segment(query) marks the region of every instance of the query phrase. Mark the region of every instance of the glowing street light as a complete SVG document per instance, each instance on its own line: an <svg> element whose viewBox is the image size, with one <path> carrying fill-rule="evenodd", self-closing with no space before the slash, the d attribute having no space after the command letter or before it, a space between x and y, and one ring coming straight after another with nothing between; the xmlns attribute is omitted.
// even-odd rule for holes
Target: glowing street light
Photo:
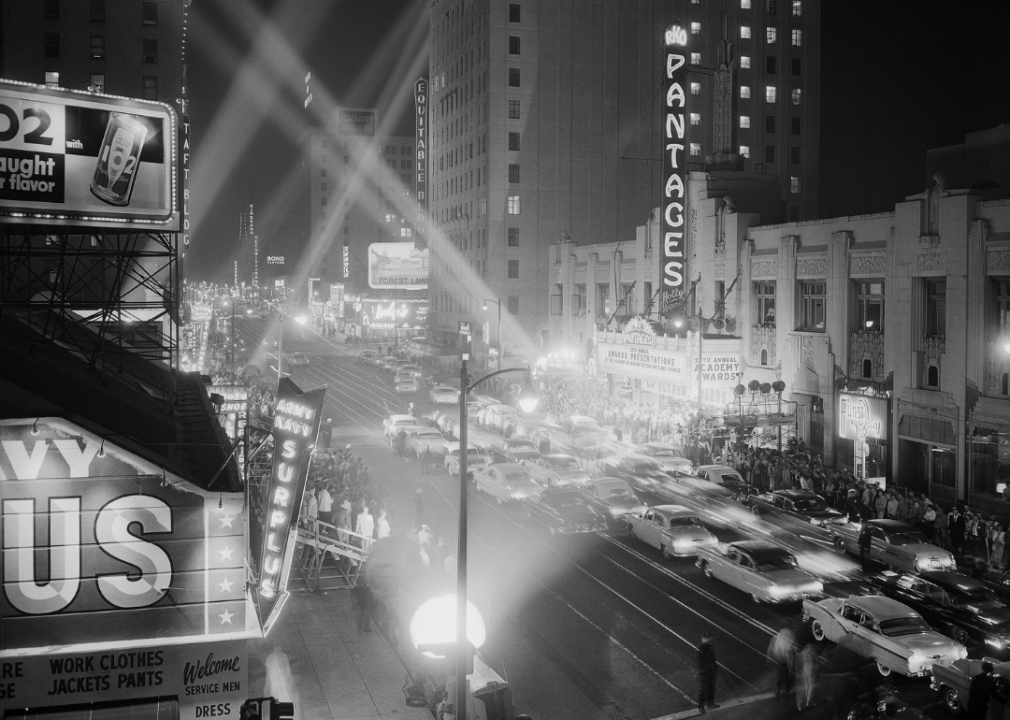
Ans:
<svg viewBox="0 0 1010 720"><path fill-rule="evenodd" d="M409 636L413 645L428 658L441 659L451 655L456 645L456 628L455 619L457 608L457 599L455 594L448 594L425 601L415 612L409 624ZM486 639L486 628L483 618L474 604L466 600L466 641L474 649L481 647Z"/></svg>

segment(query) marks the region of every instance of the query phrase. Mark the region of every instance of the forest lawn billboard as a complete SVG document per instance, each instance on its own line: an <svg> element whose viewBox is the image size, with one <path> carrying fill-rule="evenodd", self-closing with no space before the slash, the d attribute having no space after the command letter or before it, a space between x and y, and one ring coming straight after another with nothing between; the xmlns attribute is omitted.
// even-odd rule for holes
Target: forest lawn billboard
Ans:
<svg viewBox="0 0 1010 720"><path fill-rule="evenodd" d="M138 229L179 230L177 195L176 116L171 106L151 101L122 99L104 95L52 89L0 79L0 222L17 223L31 222L85 226L119 226Z"/></svg>
<svg viewBox="0 0 1010 720"><path fill-rule="evenodd" d="M408 289L418 290L427 288L429 268L429 249L417 249L414 242L370 243L368 253L368 283L371 288Z"/></svg>

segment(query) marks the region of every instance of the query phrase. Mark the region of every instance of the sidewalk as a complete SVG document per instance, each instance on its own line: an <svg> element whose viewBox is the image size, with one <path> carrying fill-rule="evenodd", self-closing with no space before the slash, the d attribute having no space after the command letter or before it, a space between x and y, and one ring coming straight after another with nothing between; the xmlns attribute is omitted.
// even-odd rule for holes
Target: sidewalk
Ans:
<svg viewBox="0 0 1010 720"><path fill-rule="evenodd" d="M820 720L824 715L823 711L816 707L801 711L796 710L794 696L790 694L785 698L776 698L774 691L723 701L719 708L709 710L702 716L696 708L660 717L652 720L685 720L689 718L703 718L703 720Z"/></svg>

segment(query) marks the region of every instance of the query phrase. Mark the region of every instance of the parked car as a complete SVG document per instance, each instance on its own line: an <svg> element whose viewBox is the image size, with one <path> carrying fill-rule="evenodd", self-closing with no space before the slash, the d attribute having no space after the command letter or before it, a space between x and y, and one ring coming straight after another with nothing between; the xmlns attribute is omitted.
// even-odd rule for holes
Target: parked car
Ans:
<svg viewBox="0 0 1010 720"><path fill-rule="evenodd" d="M415 394L420 391L420 387L419 380L414 377L398 379L395 383L394 389L397 394Z"/></svg>
<svg viewBox="0 0 1010 720"><path fill-rule="evenodd" d="M844 598L831 597L817 601L803 600L803 620L809 623L814 638L819 641L828 640L835 643L844 643L849 650L875 661L880 674L886 676L894 672L908 676L922 676L930 674L935 663L951 662L966 657L967 653L964 645L931 629L921 615L911 608L891 598L875 595Z"/></svg>
<svg viewBox="0 0 1010 720"><path fill-rule="evenodd" d="M608 516L605 509L591 497L577 487L556 487L543 490L527 507L527 511L531 518L541 523L552 533L581 533L606 531L608 527Z"/></svg>
<svg viewBox="0 0 1010 720"><path fill-rule="evenodd" d="M822 582L812 575L798 568L795 557L788 550L769 542L748 540L699 548L697 565L707 577L714 577L750 595L754 602L778 603L797 600L821 594L823 590Z"/></svg>
<svg viewBox="0 0 1010 720"><path fill-rule="evenodd" d="M383 420L382 425L383 434L391 437L396 435L399 430L418 425L418 421L413 415L405 414L393 414Z"/></svg>
<svg viewBox="0 0 1010 720"><path fill-rule="evenodd" d="M886 572L869 576L865 580L876 590L907 605L921 614L933 628L966 645L971 641L983 643L987 652L1005 657L1010 655L1010 611L984 583L954 571L937 571L917 575Z"/></svg>
<svg viewBox="0 0 1010 720"><path fill-rule="evenodd" d="M544 488L532 480L528 471L525 467L514 463L494 463L473 469L474 482L477 489L492 496L499 502L517 500L533 499L544 492Z"/></svg>
<svg viewBox="0 0 1010 720"><path fill-rule="evenodd" d="M649 442L635 447L635 452L656 460L664 471L671 472L671 471L689 473L693 472L693 463L688 459L681 456L679 450L675 446L657 442Z"/></svg>
<svg viewBox="0 0 1010 720"><path fill-rule="evenodd" d="M635 538L660 550L664 559L697 555L700 548L718 545L718 539L703 526L696 513L682 505L660 505L649 508L643 513L630 513L624 516L630 534Z"/></svg>
<svg viewBox="0 0 1010 720"><path fill-rule="evenodd" d="M644 512L648 506L639 499L629 484L619 478L607 477L595 477L590 479L583 488L585 492L593 496L606 507L611 517L619 518L631 513Z"/></svg>
<svg viewBox="0 0 1010 720"><path fill-rule="evenodd" d="M444 459L444 465L447 471L451 475L458 475L459 469L460 442L456 441L446 442L446 449ZM467 464L470 471L474 471L486 467L489 463L487 457L483 455L477 447L470 443L467 453Z"/></svg>
<svg viewBox="0 0 1010 720"><path fill-rule="evenodd" d="M379 367L384 370L388 372L393 371L396 367L397 359L393 356L384 356L380 361Z"/></svg>
<svg viewBox="0 0 1010 720"><path fill-rule="evenodd" d="M931 688L941 694L943 705L952 714L966 714L969 704L969 692L972 679L982 673L982 665L987 659L976 659L962 658L949 663L937 663L932 666ZM1010 662L994 663L992 674L992 692L998 702L1005 705L1010 699Z"/></svg>
<svg viewBox="0 0 1010 720"><path fill-rule="evenodd" d="M694 474L698 476L725 487L731 490L739 496L745 496L750 492L750 488L739 473L734 469L726 466L718 465L702 465L697 468Z"/></svg>
<svg viewBox="0 0 1010 720"><path fill-rule="evenodd" d="M372 364L377 355L376 351L372 350L363 350L358 353L357 358L357 362L365 364Z"/></svg>
<svg viewBox="0 0 1010 720"><path fill-rule="evenodd" d="M755 516L765 515L799 521L819 526L846 523L847 519L844 514L830 507L820 495L808 490L776 490L772 492L749 496L746 501Z"/></svg>
<svg viewBox="0 0 1010 720"><path fill-rule="evenodd" d="M426 446L432 457L441 460L445 453L447 442L440 431L434 427L420 427L409 432L406 442L406 450L420 458Z"/></svg>
<svg viewBox="0 0 1010 720"><path fill-rule="evenodd" d="M590 474L580 466L577 459L570 455L558 453L549 453L534 459L529 459L523 462L530 471L533 478L546 487L568 485L583 485L590 480Z"/></svg>
<svg viewBox="0 0 1010 720"><path fill-rule="evenodd" d="M933 570L955 569L956 565L952 553L944 549L928 543L921 531L908 524L896 520L880 519L865 520L869 524L872 541L870 553L871 559L884 564L890 569L905 572L919 572ZM859 555L858 538L863 523L847 523L842 525L831 525L834 546L837 552Z"/></svg>
<svg viewBox="0 0 1010 720"><path fill-rule="evenodd" d="M1010 570L996 569L977 569L970 572L971 576L978 581L983 583L1000 599L1005 603L1010 604Z"/></svg>
<svg viewBox="0 0 1010 720"><path fill-rule="evenodd" d="M459 403L459 390L453 387L446 385L439 385L434 387L430 390L429 395L431 402L436 405L445 404L453 405Z"/></svg>

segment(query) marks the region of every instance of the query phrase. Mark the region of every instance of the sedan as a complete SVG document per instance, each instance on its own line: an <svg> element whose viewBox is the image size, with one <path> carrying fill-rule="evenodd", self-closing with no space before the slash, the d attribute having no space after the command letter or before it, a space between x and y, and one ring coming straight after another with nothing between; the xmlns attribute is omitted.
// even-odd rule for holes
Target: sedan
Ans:
<svg viewBox="0 0 1010 720"><path fill-rule="evenodd" d="M453 387L445 385L438 385L430 390L429 395L432 403L436 405L445 404L457 404L459 400L459 390Z"/></svg>
<svg viewBox="0 0 1010 720"><path fill-rule="evenodd" d="M405 414L393 414L383 420L382 425L383 434L390 437L395 436L400 429L405 429L409 427L418 425L417 419L413 415Z"/></svg>
<svg viewBox="0 0 1010 720"><path fill-rule="evenodd" d="M749 492L749 487L740 474L734 469L726 466L716 465L703 465L698 467L695 474L712 482L723 486L739 495L744 496Z"/></svg>
<svg viewBox="0 0 1010 720"><path fill-rule="evenodd" d="M749 496L747 502L756 516L764 515L795 520L820 526L844 524L847 520L844 514L829 507L821 496L809 490L777 490L770 493Z"/></svg>
<svg viewBox="0 0 1010 720"><path fill-rule="evenodd" d="M910 525L896 520L880 519L867 520L872 540L870 555L871 559L884 564L893 570L913 573L932 570L955 569L956 565L952 553L927 542L922 532ZM836 552L859 555L858 538L862 523L848 523L831 527Z"/></svg>
<svg viewBox="0 0 1010 720"><path fill-rule="evenodd" d="M633 486L649 489L654 489L670 477L655 459L637 455L629 455L627 456L614 456L600 461L601 470L605 475L621 478Z"/></svg>
<svg viewBox="0 0 1010 720"><path fill-rule="evenodd" d="M376 356L376 352L373 350L364 350L358 353L357 359L359 363L371 364Z"/></svg>
<svg viewBox="0 0 1010 720"><path fill-rule="evenodd" d="M441 459L444 455L446 451L446 443L440 431L433 427L423 427L411 431L406 442L406 449L420 458L426 447L431 455L436 458Z"/></svg>
<svg viewBox="0 0 1010 720"><path fill-rule="evenodd" d="M288 365L293 366L306 366L310 364L310 360L307 354L303 352L295 352L285 356L285 360Z"/></svg>
<svg viewBox="0 0 1010 720"><path fill-rule="evenodd" d="M473 469L473 476L474 482L477 489L494 497L498 503L505 501L534 499L545 491L542 487L531 479L528 471L523 466L512 463L495 463Z"/></svg>
<svg viewBox="0 0 1010 720"><path fill-rule="evenodd" d="M829 640L836 643L844 643L847 649L875 661L880 675L887 676L893 671L906 676L929 676L934 663L948 663L966 657L967 653L964 645L931 629L921 615L911 608L893 599L881 596L851 596L847 599L828 598L818 601L805 600L803 604L803 620L809 621L813 636L817 641Z"/></svg>
<svg viewBox="0 0 1010 720"><path fill-rule="evenodd" d="M635 451L640 454L654 459L658 462L663 470L688 473L692 472L693 464L690 460L681 456L675 446L657 442L649 442L636 447Z"/></svg>
<svg viewBox="0 0 1010 720"><path fill-rule="evenodd" d="M604 511L593 498L584 493L581 489L573 487L559 487L546 489L536 497L536 501L526 506L530 517L544 524L551 533L572 533L600 532L608 530L608 518Z"/></svg>
<svg viewBox="0 0 1010 720"><path fill-rule="evenodd" d="M590 479L583 488L584 491L595 498L606 507L610 515L615 518L634 513L643 513L648 508L637 496L632 488L624 481L617 478L607 477L597 477Z"/></svg>
<svg viewBox="0 0 1010 720"><path fill-rule="evenodd" d="M411 377L412 378L397 380L395 383L394 389L397 394L416 394L420 389L420 384L417 378Z"/></svg>
<svg viewBox="0 0 1010 720"><path fill-rule="evenodd" d="M707 577L714 577L750 595L754 602L778 603L797 600L822 593L824 587L819 579L798 568L795 557L787 550L772 543L761 541L740 541L701 548L698 552L697 565Z"/></svg>
<svg viewBox="0 0 1010 720"><path fill-rule="evenodd" d="M458 475L459 471L459 466L460 444L458 441L446 442L446 447L444 461L444 465L447 471L451 475ZM482 455L477 447L473 445L469 445L467 456L467 462L468 468L472 471L488 466L488 459Z"/></svg>
<svg viewBox="0 0 1010 720"><path fill-rule="evenodd" d="M625 517L630 534L635 538L660 550L665 559L697 555L700 548L718 545L718 539L702 525L697 515L686 507L678 505L660 505L648 509L643 513L632 513Z"/></svg>
<svg viewBox="0 0 1010 720"><path fill-rule="evenodd" d="M580 466L577 459L569 455L556 453L542 455L534 460L528 460L524 463L535 480L548 487L570 485L581 486L590 480L590 474Z"/></svg>

